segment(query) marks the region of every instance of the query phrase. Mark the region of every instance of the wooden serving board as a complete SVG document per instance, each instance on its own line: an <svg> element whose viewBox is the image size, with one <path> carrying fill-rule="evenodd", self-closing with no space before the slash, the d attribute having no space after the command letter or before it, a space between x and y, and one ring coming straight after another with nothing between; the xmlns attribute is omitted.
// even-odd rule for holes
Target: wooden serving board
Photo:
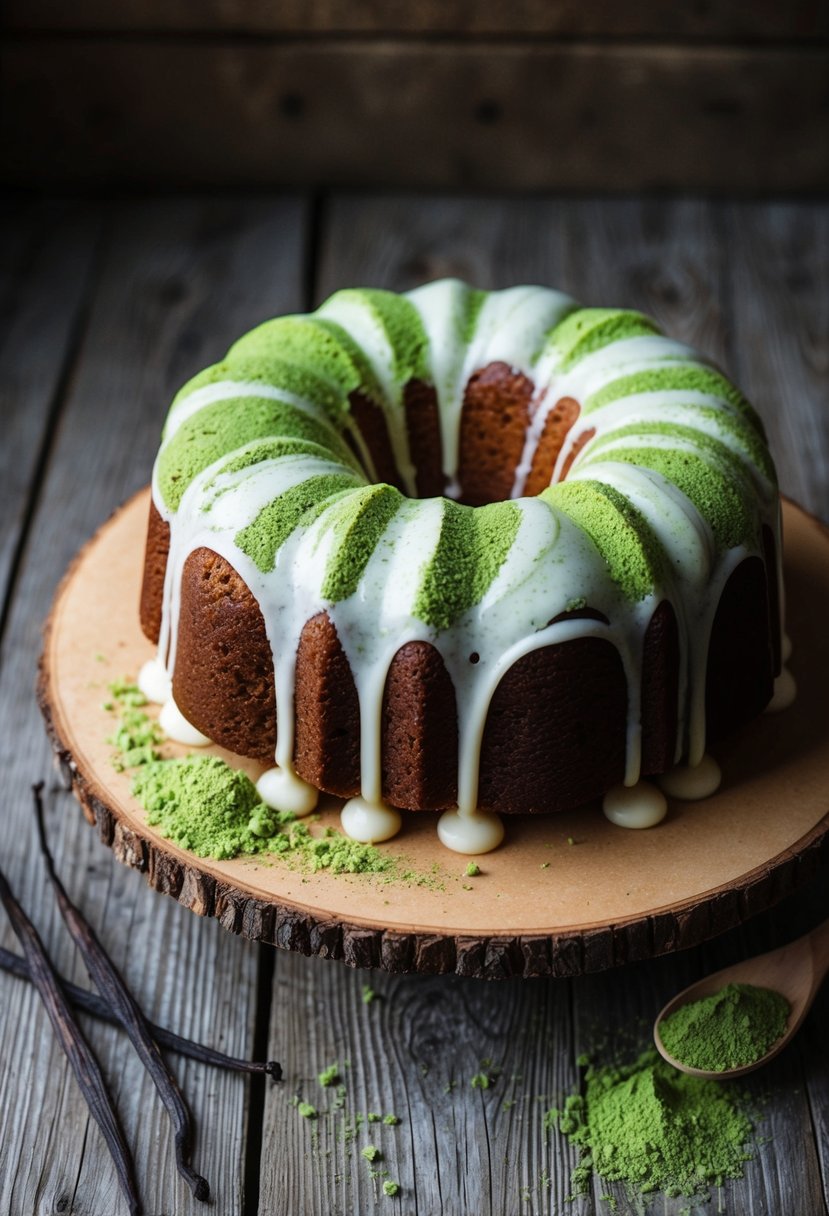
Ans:
<svg viewBox="0 0 829 1216"><path fill-rule="evenodd" d="M137 610L149 492L144 490L118 511L77 556L59 589L47 624L38 693L50 736L86 814L121 861L145 872L149 883L200 914L216 916L231 931L294 950L342 958L349 964L401 971L447 972L487 977L575 974L691 946L766 908L815 871L829 847L829 635L824 624L829 595L829 531L801 509L786 503L784 513L788 629L795 647L791 663L800 691L794 706L781 714L765 715L717 752L725 777L718 794L700 803L671 802L667 819L655 829L634 832L611 825L596 804L560 816L508 817L506 844L479 860L481 876L470 879L465 874L467 859L446 850L437 840L433 813L407 814L401 835L381 848L403 858L405 866L430 879L426 884L361 875L304 874L267 855L224 862L198 858L162 837L130 794L130 776L111 767L113 716L103 708L110 679L134 675L154 650L139 629ZM261 767L216 747L209 749L257 778ZM319 823L338 825L339 800L325 798ZM163 754L186 754L187 749L168 743Z"/></svg>

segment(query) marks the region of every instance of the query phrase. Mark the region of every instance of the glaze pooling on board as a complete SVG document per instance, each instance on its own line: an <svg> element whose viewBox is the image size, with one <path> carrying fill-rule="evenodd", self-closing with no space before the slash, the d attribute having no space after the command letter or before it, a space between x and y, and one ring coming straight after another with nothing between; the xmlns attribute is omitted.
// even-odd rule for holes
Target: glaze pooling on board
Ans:
<svg viewBox="0 0 829 1216"><path fill-rule="evenodd" d="M679 718L675 759L696 766L704 755L706 662L713 617L728 577L747 556L763 554L760 526L769 525L780 553L778 491L761 424L737 390L693 349L662 336L649 319L617 310L582 309L566 295L535 286L482 294L455 280L443 280L402 295L362 289L337 293L311 316L276 319L241 339L225 359L183 388L171 407L153 477L153 502L171 529L159 650L170 673L175 667L182 571L189 555L204 545L231 563L259 603L274 659L278 730L275 760L286 782L301 780L293 773L295 661L302 628L317 612L328 612L354 676L360 711L361 806L376 807L384 824L380 757L383 691L392 658L407 641L429 642L438 649L456 690L459 742L458 821L477 814L480 747L490 701L502 676L520 657L547 646L586 636L609 639L621 656L628 687L626 786L640 779L640 688L645 631L658 604L668 600L676 615L680 635ZM474 372L501 362L534 385L523 449L508 502L472 508L457 503L459 438L466 385ZM446 498L417 499L403 393L414 378L435 387ZM404 493L390 487L372 487L372 464L350 412L349 393L359 390L382 409ZM549 411L566 396L582 407L558 454L550 485L538 498L522 494ZM582 603L606 618L550 621Z"/></svg>

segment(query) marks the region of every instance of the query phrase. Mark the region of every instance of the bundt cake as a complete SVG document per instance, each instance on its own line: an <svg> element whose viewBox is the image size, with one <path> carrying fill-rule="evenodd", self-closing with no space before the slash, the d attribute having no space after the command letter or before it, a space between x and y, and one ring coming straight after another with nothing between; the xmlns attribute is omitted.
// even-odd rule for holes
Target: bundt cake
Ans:
<svg viewBox="0 0 829 1216"><path fill-rule="evenodd" d="M502 832L496 813L554 813L605 795L609 815L636 825L659 818L639 777L672 771L675 789L688 769L697 786L717 783L701 765L707 745L758 714L769 702L781 663L780 511L775 472L760 420L737 388L709 361L637 312L583 307L564 294L531 285L488 293L445 279L403 294L367 289L339 290L314 313L272 319L238 340L225 358L188 382L172 402L154 470L141 610L142 629L159 647L159 659L142 673L142 685L157 699L168 697L167 728L193 744L208 739L270 767L259 786L270 805L307 813L321 789L348 799L343 827L360 839L384 839L400 824L396 809L444 811L439 832L448 846L474 853L495 846Z"/></svg>

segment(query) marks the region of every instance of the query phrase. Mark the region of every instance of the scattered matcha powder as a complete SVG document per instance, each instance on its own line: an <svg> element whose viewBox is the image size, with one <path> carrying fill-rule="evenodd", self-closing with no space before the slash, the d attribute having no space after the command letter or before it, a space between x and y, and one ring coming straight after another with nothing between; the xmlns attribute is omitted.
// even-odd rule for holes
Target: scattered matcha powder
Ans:
<svg viewBox="0 0 829 1216"><path fill-rule="evenodd" d="M361 1156L370 1162L373 1162L381 1156L380 1150L374 1145L367 1145L361 1149Z"/></svg>
<svg viewBox="0 0 829 1216"><path fill-rule="evenodd" d="M778 991L746 984L732 983L711 995L680 1007L660 1024L659 1032L663 1045L673 1057L688 1066L712 1072L719 1072L751 1064L763 1057L784 1032L790 1011L789 1002Z"/></svg>
<svg viewBox="0 0 829 1216"><path fill-rule="evenodd" d="M147 704L147 699L145 695L135 683L124 677L109 683L108 688L113 699L120 705L139 709Z"/></svg>
<svg viewBox="0 0 829 1216"><path fill-rule="evenodd" d="M112 766L119 772L156 762L161 758L157 749L164 737L158 725L140 709L126 708L121 715L114 733L106 740L117 749L112 758Z"/></svg>
<svg viewBox="0 0 829 1216"><path fill-rule="evenodd" d="M335 1084L340 1078L339 1064L334 1062L319 1073L318 1078L319 1084L323 1087L329 1087Z"/></svg>
<svg viewBox="0 0 829 1216"><path fill-rule="evenodd" d="M395 1114L386 1114L382 1120L385 1125L392 1126L398 1125L400 1122L400 1118Z"/></svg>
<svg viewBox="0 0 829 1216"><path fill-rule="evenodd" d="M466 867L465 874L469 877L476 877L481 875L481 871L476 862L469 862Z"/></svg>
<svg viewBox="0 0 829 1216"><path fill-rule="evenodd" d="M709 1187L742 1176L744 1163L751 1158L746 1146L753 1127L739 1106L733 1090L721 1083L677 1072L651 1048L630 1065L587 1068L584 1092L568 1097L562 1110L552 1109L545 1114L544 1125L547 1130L557 1122L560 1129L583 1153L570 1181L574 1195L587 1194L593 1173L605 1180L619 1180L629 1183L642 1193L661 1191L670 1196L704 1197Z"/></svg>
<svg viewBox="0 0 829 1216"><path fill-rule="evenodd" d="M393 1197L399 1193L400 1188L397 1182L390 1180L383 1181L383 1192L386 1196Z"/></svg>
<svg viewBox="0 0 829 1216"><path fill-rule="evenodd" d="M470 1084L473 1089L489 1089L492 1083L489 1075L485 1072L478 1072L471 1077Z"/></svg>
<svg viewBox="0 0 829 1216"><path fill-rule="evenodd" d="M297 1104L297 1111L303 1118L310 1119L316 1119L318 1116L317 1108L313 1105L307 1102L302 1101Z"/></svg>
<svg viewBox="0 0 829 1216"><path fill-rule="evenodd" d="M109 683L112 700L105 703L104 708L110 713L118 706L122 711L113 734L106 740L118 750L112 758L113 767L118 771L141 766L159 759L158 745L164 740L164 734L158 726L140 707L146 704L145 696L136 685L123 679Z"/></svg>
<svg viewBox="0 0 829 1216"><path fill-rule="evenodd" d="M363 1004L369 1004L373 1002L377 995L376 991L368 984L363 984L361 993Z"/></svg>
<svg viewBox="0 0 829 1216"><path fill-rule="evenodd" d="M350 839L329 826L316 835L306 822L297 822L293 814L270 809L262 802L246 774L229 766L217 756L203 755L164 760L157 749L166 737L156 721L142 711L147 699L135 683L123 677L108 684L112 700L105 703L109 713L117 707L122 711L113 734L107 741L118 749L111 762L118 771L134 769L132 792L148 813L148 822L169 839L200 856L225 860L244 854L277 853L290 868L313 874L324 869L333 874L367 874L378 876L382 882L403 882L442 892L446 875L436 863L427 874L404 867L402 858ZM376 994L366 984L362 999L368 1004Z"/></svg>
<svg viewBox="0 0 829 1216"><path fill-rule="evenodd" d="M172 760L159 760L143 765L133 777L132 792L147 811L149 824L160 828L163 835L199 856L226 859L242 854L254 854L273 848L273 836L278 830L276 820L261 801L252 782L241 770L235 770L216 756L194 756Z"/></svg>

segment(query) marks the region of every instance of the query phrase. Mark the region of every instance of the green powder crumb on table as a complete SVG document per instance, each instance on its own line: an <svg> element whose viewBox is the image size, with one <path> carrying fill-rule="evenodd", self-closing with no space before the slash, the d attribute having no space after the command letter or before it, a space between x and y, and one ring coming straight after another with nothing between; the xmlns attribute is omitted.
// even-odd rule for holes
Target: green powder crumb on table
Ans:
<svg viewBox="0 0 829 1216"><path fill-rule="evenodd" d="M400 1124L400 1117L395 1114L386 1114L382 1120L385 1125L394 1126Z"/></svg>
<svg viewBox="0 0 829 1216"><path fill-rule="evenodd" d="M370 1162L377 1160L381 1156L380 1151L375 1145L368 1145L361 1149L361 1156Z"/></svg>
<svg viewBox="0 0 829 1216"><path fill-rule="evenodd" d="M307 1119L316 1119L318 1116L317 1108L313 1105L304 1101L297 1104L297 1110L300 1116Z"/></svg>
<svg viewBox="0 0 829 1216"><path fill-rule="evenodd" d="M398 1183L390 1180L383 1181L383 1192L386 1196L393 1197L399 1193L400 1188Z"/></svg>
<svg viewBox="0 0 829 1216"><path fill-rule="evenodd" d="M790 1010L789 1002L777 991L748 984L732 983L713 994L680 1007L660 1024L659 1033L663 1045L674 1058L687 1066L711 1072L720 1072L753 1064L764 1056L784 1033Z"/></svg>
<svg viewBox="0 0 829 1216"><path fill-rule="evenodd" d="M339 1080L340 1075L338 1062L334 1062L318 1074L318 1078L319 1084L323 1087L329 1087Z"/></svg>
<svg viewBox="0 0 829 1216"><path fill-rule="evenodd" d="M363 1003L368 1004L372 1003L376 998L377 994L373 988L370 985L366 984L362 986L361 995Z"/></svg>
<svg viewBox="0 0 829 1216"><path fill-rule="evenodd" d="M607 1181L624 1181L643 1194L660 1191L669 1196L705 1197L709 1187L742 1177L744 1164L751 1156L747 1146L753 1128L732 1089L718 1082L679 1073L651 1048L630 1065L588 1068L584 1081L584 1092L569 1096L562 1110L550 1109L544 1119L545 1129L556 1125L583 1153L570 1181L574 1196L587 1194L593 1174Z"/></svg>
<svg viewBox="0 0 829 1216"><path fill-rule="evenodd" d="M490 1076L485 1072L480 1072L475 1074L474 1074L470 1080L471 1087L475 1089L489 1089L492 1083Z"/></svg>
<svg viewBox="0 0 829 1216"><path fill-rule="evenodd" d="M465 874L469 877L476 877L481 875L481 871L476 862L469 862L466 867Z"/></svg>

